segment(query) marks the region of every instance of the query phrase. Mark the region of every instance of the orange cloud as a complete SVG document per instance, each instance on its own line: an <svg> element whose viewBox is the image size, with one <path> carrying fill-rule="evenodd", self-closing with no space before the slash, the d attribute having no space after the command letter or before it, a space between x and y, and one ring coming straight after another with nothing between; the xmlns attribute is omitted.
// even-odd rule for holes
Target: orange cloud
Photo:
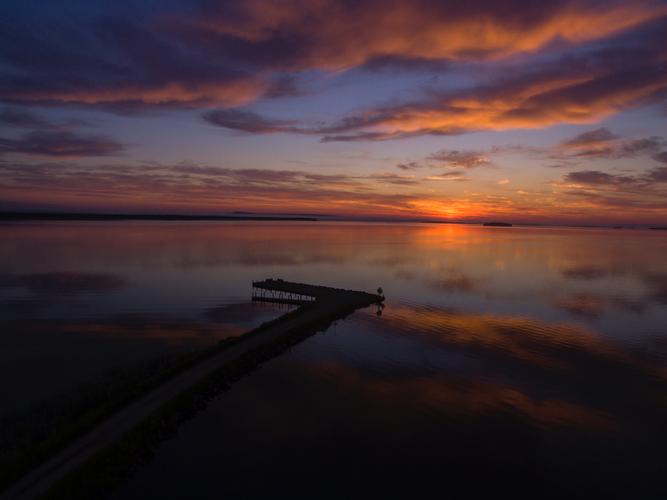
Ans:
<svg viewBox="0 0 667 500"><path fill-rule="evenodd" d="M551 221L644 222L657 225L663 218L665 209L664 182L657 183L660 170L655 170L655 187L613 183L608 185L555 184L551 190L534 192L499 188L494 181L487 189L479 185L462 192L453 186L458 183L433 180L433 176L409 176L384 173L353 175L340 173L314 174L304 171L257 169L238 169L193 165L83 165L62 162L40 163L17 163L0 160L0 196L5 207L28 205L47 206L63 210L81 210L149 211L167 213L221 213L238 210L266 212L321 213L342 216L424 217L449 220L476 221L495 218L512 222Z"/></svg>
<svg viewBox="0 0 667 500"><path fill-rule="evenodd" d="M541 128L561 123L580 124L593 123L627 108L632 107L667 87L667 73L657 68L641 68L633 77L608 72L603 69L578 71L579 75L568 75L556 76L547 74L522 81L500 83L494 87L444 95L428 101L412 103L394 107L371 109L349 118L339 126L331 126L333 134L324 137L325 141L380 140L428 134L445 135L464 133L469 131Z"/></svg>
<svg viewBox="0 0 667 500"><path fill-rule="evenodd" d="M443 61L493 61L544 51L551 47L575 46L616 36L667 15L667 4L652 0L635 0L600 2L594 0L492 1L479 5L472 2L417 0L339 2L335 0L249 0L241 2L200 2L185 12L175 10L159 14L107 16L81 22L76 31L78 38L55 26L49 37L36 37L28 30L15 29L2 55L12 69L11 76L0 83L0 99L19 102L70 103L113 106L240 106L264 97L294 93L292 79L298 79L302 70L340 71L380 62L380 67L394 62L407 68L438 63L430 68L445 68ZM567 103L536 121L521 114L535 114L528 101L532 96L586 81L590 74L539 82L510 99L491 100L460 96L433 109L411 110L383 120L374 115L372 132L385 137L428 130L445 133L463 129L517 127L562 121L585 122L601 116L647 94L646 85L638 85L635 97L606 98L607 104L581 106ZM79 40L90 40L90 46L82 46Z"/></svg>
<svg viewBox="0 0 667 500"><path fill-rule="evenodd" d="M10 100L14 99L19 100L27 98L32 101L58 101L62 103L97 104L140 103L145 106L176 105L187 105L208 106L218 105L229 106L238 106L252 102L265 93L269 87L268 83L259 78L253 79L249 78L226 82L222 81L214 83L196 83L166 82L157 86L137 85L130 82L120 86L110 88L102 86L92 89L75 88L64 90L50 90L34 91L27 95L20 89L13 93L4 93L3 98Z"/></svg>
<svg viewBox="0 0 667 500"><path fill-rule="evenodd" d="M581 43L607 37L667 14L667 6L651 1L609 2L603 5L593 2L561 1L530 4L522 2L490 2L482 6L457 2L436 2L408 0L385 2L378 0L345 4L332 0L291 0L277 3L269 0L251 0L226 8L212 9L205 18L191 21L192 29L218 35L233 36L255 44L296 40L299 47L299 54L276 64L300 68L314 68L337 70L355 67L375 58L388 55L415 58L438 59L444 58L461 60L499 58L522 52L535 52L554 42Z"/></svg>
<svg viewBox="0 0 667 500"><path fill-rule="evenodd" d="M625 139L614 134L606 128L598 128L580 134L568 140L562 142L556 146L550 155L551 158L559 159L580 158L618 158L631 157L658 152L667 142L658 136L636 139Z"/></svg>

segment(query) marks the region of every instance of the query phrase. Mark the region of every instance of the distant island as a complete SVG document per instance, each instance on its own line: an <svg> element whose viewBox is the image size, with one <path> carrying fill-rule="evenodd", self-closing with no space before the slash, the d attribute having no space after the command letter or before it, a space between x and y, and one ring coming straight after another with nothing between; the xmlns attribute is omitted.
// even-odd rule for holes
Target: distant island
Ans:
<svg viewBox="0 0 667 500"><path fill-rule="evenodd" d="M651 227L648 229L655 230L666 230L667 232L667 226L662 226L660 227Z"/></svg>
<svg viewBox="0 0 667 500"><path fill-rule="evenodd" d="M511 223L501 222L487 222L483 223L483 226L492 227L512 227L512 225Z"/></svg>

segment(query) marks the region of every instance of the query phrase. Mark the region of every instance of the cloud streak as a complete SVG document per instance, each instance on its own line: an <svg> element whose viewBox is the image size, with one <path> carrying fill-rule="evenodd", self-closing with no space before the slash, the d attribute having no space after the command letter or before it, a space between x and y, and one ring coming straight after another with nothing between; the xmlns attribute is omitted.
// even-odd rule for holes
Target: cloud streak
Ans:
<svg viewBox="0 0 667 500"><path fill-rule="evenodd" d="M516 0L486 2L483 7L473 3L464 4L455 1L401 0L390 2L375 0L342 3L334 0L289 0L277 3L266 0L250 0L235 3L203 2L202 17L183 21L182 28L192 39L205 40L211 45L227 47L234 41L242 41L248 57L267 62L265 52L274 57L269 64L296 69L312 69L339 70L358 66L390 56L404 60L473 59L495 59L521 53L538 51L556 42L573 45L608 37L666 14L667 9L662 3L652 1L608 2L553 0L532 4Z"/></svg>
<svg viewBox="0 0 667 500"><path fill-rule="evenodd" d="M4 107L0 112L0 124L10 127L23 128L47 128L52 127L50 123L33 113L19 108L9 107Z"/></svg>
<svg viewBox="0 0 667 500"><path fill-rule="evenodd" d="M338 120L323 125L291 122L274 127L258 128L257 133L281 131L300 134L321 135L321 142L348 142L388 140L427 135L457 135L469 132L543 128L558 124L585 124L594 123L624 110L660 100L667 90L667 52L661 49L659 39L667 33L667 24L653 28L630 47L615 46L588 50L584 54L568 55L527 66L510 67L509 76L498 80L496 75L487 82L456 90L444 89L427 91L423 97L403 103L368 107L351 113ZM603 129L598 129L569 143L563 143L560 148L572 156L603 156L628 157L658 148L657 138L647 138L641 141L618 142ZM271 121L254 115L255 122Z"/></svg>
<svg viewBox="0 0 667 500"><path fill-rule="evenodd" d="M629 213L636 212L653 213L656 221L664 220L664 214L667 209L667 170L663 167L656 167L639 174L629 175L622 175L593 170L570 172L563 177L563 182L554 185L561 200L564 205L572 203L581 210L595 209L601 215L606 213L615 214L619 218L619 209L623 209Z"/></svg>
<svg viewBox="0 0 667 500"><path fill-rule="evenodd" d="M612 72L582 68L569 71L554 66L534 75L526 75L489 86L456 92L444 92L424 101L366 110L349 118L337 128L344 134L330 134L324 137L326 142L336 141L383 140L412 137L420 135L458 135L468 132L542 128L561 123L578 124L592 123L623 110L654 99L667 88L667 71L662 57L633 70L621 69Z"/></svg>
<svg viewBox="0 0 667 500"><path fill-rule="evenodd" d="M427 159L436 162L441 163L450 168L470 169L485 166L491 165L490 159L483 153L475 151L464 151L443 149L428 156Z"/></svg>
<svg viewBox="0 0 667 500"><path fill-rule="evenodd" d="M50 204L61 207L71 207L83 203L98 210L142 210L149 206L150 210L204 213L217 213L236 210L283 210L287 207L299 210L325 210L340 214L358 214L361 207L367 214L412 215L413 202L420 197L414 192L405 192L403 188L416 186L414 178L388 173L377 173L365 175L319 174L296 170L236 169L194 164L158 165L109 165L81 166L65 163L46 163L20 164L9 162L0 162L0 189L6 202Z"/></svg>
<svg viewBox="0 0 667 500"><path fill-rule="evenodd" d="M226 110L222 109L208 112L203 115L204 119L211 124L220 127L249 133L262 134L284 132L294 132L298 133L302 131L296 126L296 120L280 120L263 117L253 112L233 109Z"/></svg>
<svg viewBox="0 0 667 500"><path fill-rule="evenodd" d="M565 176L565 181L590 185L622 185L634 183L638 181L634 177L613 175L604 172L588 170L588 171L571 172Z"/></svg>
<svg viewBox="0 0 667 500"><path fill-rule="evenodd" d="M640 186L667 182L667 167L659 167L650 170L643 175L634 176L610 174L609 173L593 170L570 172L564 177L565 181L589 185Z"/></svg>
<svg viewBox="0 0 667 500"><path fill-rule="evenodd" d="M561 159L611 159L630 158L645 154L657 153L667 142L659 137L652 137L636 139L624 139L614 134L606 128L598 128L580 134L568 140L561 142L554 150L550 157Z"/></svg>
<svg viewBox="0 0 667 500"><path fill-rule="evenodd" d="M0 154L16 154L38 156L67 158L112 156L125 150L123 145L105 136L83 135L64 130L38 130L25 134L17 139L10 139L0 138Z"/></svg>

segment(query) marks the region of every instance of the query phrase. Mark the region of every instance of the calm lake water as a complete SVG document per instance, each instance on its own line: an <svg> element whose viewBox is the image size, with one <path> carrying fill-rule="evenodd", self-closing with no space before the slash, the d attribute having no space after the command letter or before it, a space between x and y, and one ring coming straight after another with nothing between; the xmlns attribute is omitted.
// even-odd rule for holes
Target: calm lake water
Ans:
<svg viewBox="0 0 667 500"><path fill-rule="evenodd" d="M251 280L272 277L371 291L381 285L387 297L386 308L362 310L291 349L233 385L160 447L155 457L114 494L117 499L174 498L227 498L416 497L440 497L453 493L546 497L598 495L625 498L665 498L667 429L667 235L656 231L548 228L493 228L459 225L268 222L229 223L99 222L0 225L0 415L29 410L34 403L66 393L116 367L173 352L197 349L286 312L277 306L250 304Z"/></svg>

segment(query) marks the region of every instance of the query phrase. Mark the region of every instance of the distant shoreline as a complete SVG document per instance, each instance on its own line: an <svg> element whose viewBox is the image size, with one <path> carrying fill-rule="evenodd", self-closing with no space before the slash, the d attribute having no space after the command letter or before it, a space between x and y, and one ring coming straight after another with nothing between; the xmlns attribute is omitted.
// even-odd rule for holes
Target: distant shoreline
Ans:
<svg viewBox="0 0 667 500"><path fill-rule="evenodd" d="M424 218L409 219L376 217L365 217L353 218L341 216L309 214L263 214L255 212L235 212L224 215L161 214L114 213L106 214L102 213L64 212L10 212L0 212L0 222L43 221L69 221L73 222L82 221L177 221L186 222L209 221L255 221L332 222L383 223L394 223L401 224L408 223L478 225L488 227L533 227L556 228L608 229L649 230L666 231L667 226L652 226L647 224L625 225L561 224L528 222L524 223L511 223L507 222L458 220L454 221Z"/></svg>
<svg viewBox="0 0 667 500"><path fill-rule="evenodd" d="M318 221L316 217L277 215L268 215L264 216L256 215L193 215L171 214L104 214L82 213L60 213L38 212L0 212L0 221Z"/></svg>

